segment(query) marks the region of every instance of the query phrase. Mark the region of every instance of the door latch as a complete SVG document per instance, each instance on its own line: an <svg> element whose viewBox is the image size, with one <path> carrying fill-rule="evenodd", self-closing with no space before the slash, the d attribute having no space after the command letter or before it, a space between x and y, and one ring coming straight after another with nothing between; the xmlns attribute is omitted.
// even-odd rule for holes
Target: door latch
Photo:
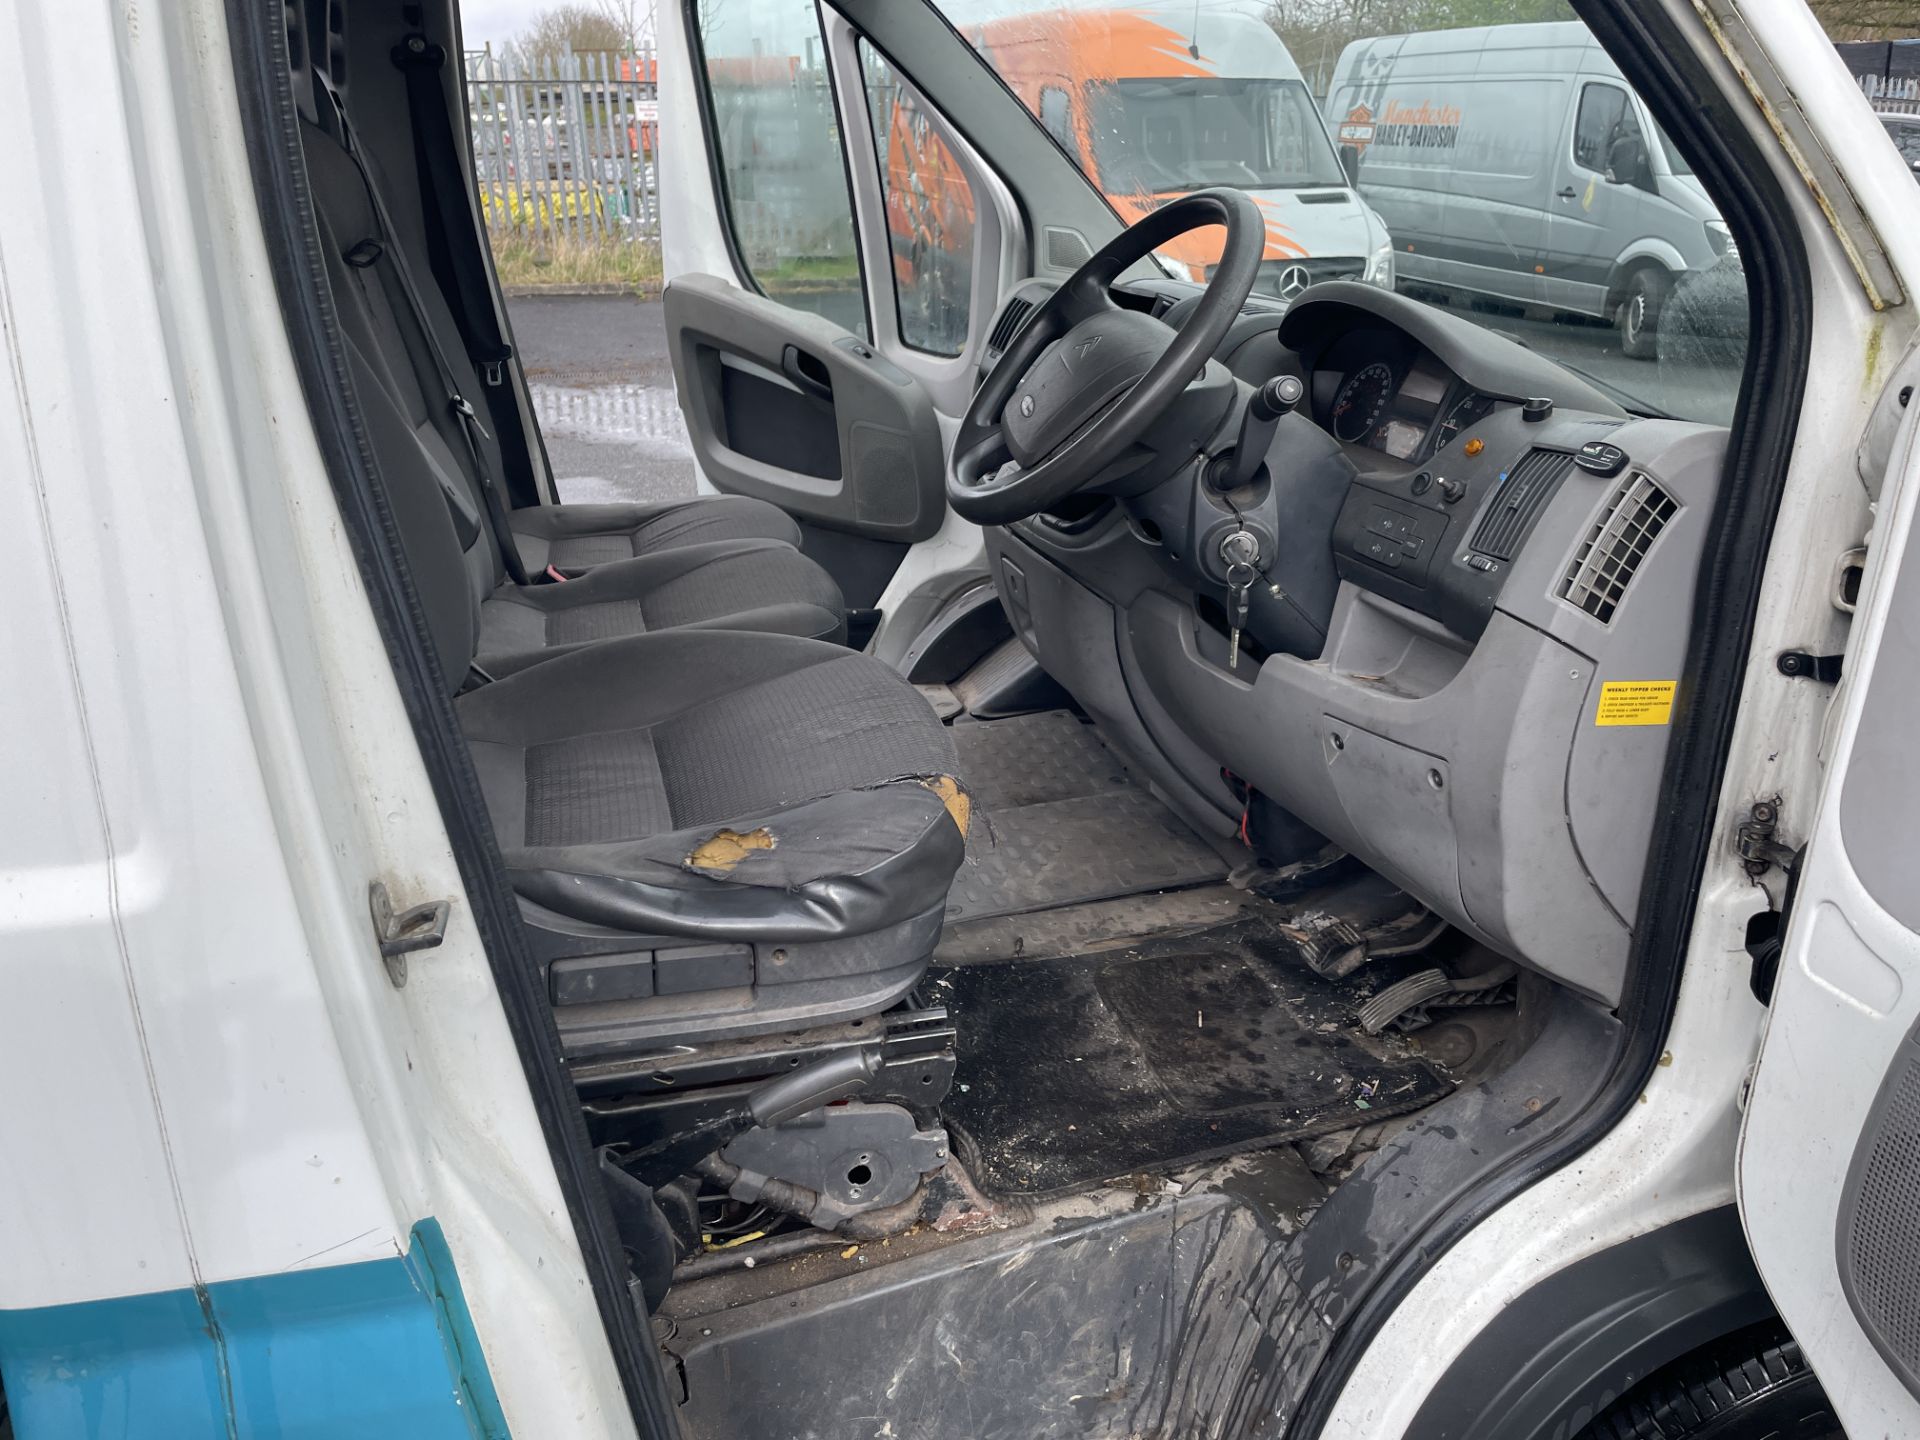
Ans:
<svg viewBox="0 0 1920 1440"><path fill-rule="evenodd" d="M369 907L379 948L391 982L396 989L405 986L407 979L407 954L437 947L444 942L452 902L443 899L426 902L399 912L394 912L390 895L384 882L376 880L369 887Z"/></svg>

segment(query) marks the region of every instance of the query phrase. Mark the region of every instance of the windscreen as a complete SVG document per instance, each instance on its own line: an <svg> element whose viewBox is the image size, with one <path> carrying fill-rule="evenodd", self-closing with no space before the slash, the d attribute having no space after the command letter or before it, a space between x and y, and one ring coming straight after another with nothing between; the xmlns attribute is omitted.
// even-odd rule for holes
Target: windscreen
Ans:
<svg viewBox="0 0 1920 1440"><path fill-rule="evenodd" d="M1508 337L1583 376L1630 410L1724 424L1732 418L1741 388L1749 315L1746 275L1731 233L1691 166L1566 0L1530 0L1487 8L1294 0L933 0L1035 122L1035 142L1057 145L1129 224L1186 191L1223 184L1247 191L1264 215L1268 238L1254 293L1283 304L1322 280L1359 280L1386 287ZM1222 232L1212 228L1170 241L1156 251L1168 273L1200 283L1213 272Z"/></svg>
<svg viewBox="0 0 1920 1440"><path fill-rule="evenodd" d="M1089 87L1095 166L1109 191L1155 195L1223 185L1254 189L1344 184L1343 176L1321 120L1303 84L1296 80L1185 77L1177 78L1122 78Z"/></svg>

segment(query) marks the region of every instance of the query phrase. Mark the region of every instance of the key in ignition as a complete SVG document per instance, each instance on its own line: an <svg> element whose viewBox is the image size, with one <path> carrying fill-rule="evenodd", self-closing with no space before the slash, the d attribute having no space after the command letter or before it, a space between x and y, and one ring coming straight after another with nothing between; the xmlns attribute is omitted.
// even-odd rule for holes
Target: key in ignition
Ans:
<svg viewBox="0 0 1920 1440"><path fill-rule="evenodd" d="M1242 634L1249 611L1250 589L1258 573L1252 564L1246 561L1230 561L1227 572L1229 629L1228 669L1237 670ZM1246 531L1237 531L1222 542L1223 554L1228 542L1243 534L1251 538Z"/></svg>

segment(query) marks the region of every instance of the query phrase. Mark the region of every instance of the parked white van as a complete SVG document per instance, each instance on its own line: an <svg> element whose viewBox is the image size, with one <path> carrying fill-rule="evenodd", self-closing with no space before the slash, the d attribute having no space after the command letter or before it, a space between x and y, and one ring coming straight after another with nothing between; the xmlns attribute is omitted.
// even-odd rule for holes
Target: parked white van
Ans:
<svg viewBox="0 0 1920 1440"><path fill-rule="evenodd" d="M1358 162L1359 189L1389 226L1402 285L1605 319L1618 325L1622 350L1635 358L1654 358L1662 308L1683 278L1737 260L1728 228L1678 150L1583 23L1561 23L1476 28L1370 38L1352 43L1342 53L1327 100L1327 114L1349 164Z"/></svg>

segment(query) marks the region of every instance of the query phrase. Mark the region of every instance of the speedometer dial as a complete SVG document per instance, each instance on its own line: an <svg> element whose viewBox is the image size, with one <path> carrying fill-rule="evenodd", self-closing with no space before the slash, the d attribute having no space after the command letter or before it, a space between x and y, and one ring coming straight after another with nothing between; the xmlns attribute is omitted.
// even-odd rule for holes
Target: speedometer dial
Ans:
<svg viewBox="0 0 1920 1440"><path fill-rule="evenodd" d="M1330 415L1331 429L1337 439L1350 443L1362 443L1372 432L1385 410L1393 391L1394 373L1386 362L1373 362L1349 374L1335 397Z"/></svg>

